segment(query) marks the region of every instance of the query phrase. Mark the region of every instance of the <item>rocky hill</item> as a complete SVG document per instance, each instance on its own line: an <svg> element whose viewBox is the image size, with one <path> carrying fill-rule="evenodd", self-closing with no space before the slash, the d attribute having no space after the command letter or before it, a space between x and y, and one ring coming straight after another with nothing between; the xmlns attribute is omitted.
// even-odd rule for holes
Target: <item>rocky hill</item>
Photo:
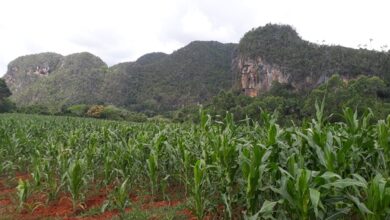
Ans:
<svg viewBox="0 0 390 220"><path fill-rule="evenodd" d="M232 54L237 45L233 44L224 44L216 42L207 42L195 41L169 55L162 53L153 53L142 56L137 61L118 64L109 68L101 59L89 53L82 53L65 56L53 53L45 53L25 56L17 58L8 65L8 70L4 78L12 93L12 99L18 106L37 105L49 106L54 112L64 107L76 104L112 104L134 110L154 113L176 109L182 106L202 102L217 94L221 89L231 89L233 82L231 67Z"/></svg>
<svg viewBox="0 0 390 220"><path fill-rule="evenodd" d="M19 106L34 105L42 105L50 107L54 111L60 108L64 105L71 105L80 103L93 104L97 102L100 95L105 72L107 74L108 67L101 59L87 52L63 56L52 53L45 53L20 57L13 61L8 66L8 71L4 77L12 93L12 100L16 102Z"/></svg>
<svg viewBox="0 0 390 220"><path fill-rule="evenodd" d="M151 115L177 109L186 106L207 101L222 90L238 89L248 96L257 96L271 89L272 83L276 81L282 84L288 85L296 91L308 91L328 80L333 74L337 74L346 82L360 75L373 75L378 76L388 83L390 82L390 52L385 53L363 49L353 49L340 46L328 46L311 43L302 39L291 26L269 24L246 33L238 44L224 44L213 41L195 41L171 54L159 53L146 54L134 62L126 62L109 67L99 58L89 53L81 53L64 56L53 53L45 53L25 56L17 58L8 65L8 70L4 78L12 93L11 99L19 106L38 105L48 106L54 111L75 104L110 104L131 110L149 113Z"/></svg>
<svg viewBox="0 0 390 220"><path fill-rule="evenodd" d="M359 75L375 75L380 77L390 83L390 53L385 53L363 49L353 49L340 46L328 46L311 43L302 39L292 27L287 25L276 25L268 24L268 25L254 29L246 33L239 43L239 54L235 61L235 69L237 80L236 86L241 89L247 95L252 96L256 96L262 92L269 90L273 81L290 84L296 89L300 90L311 89L323 83L333 74L338 74L346 81L355 78Z"/></svg>

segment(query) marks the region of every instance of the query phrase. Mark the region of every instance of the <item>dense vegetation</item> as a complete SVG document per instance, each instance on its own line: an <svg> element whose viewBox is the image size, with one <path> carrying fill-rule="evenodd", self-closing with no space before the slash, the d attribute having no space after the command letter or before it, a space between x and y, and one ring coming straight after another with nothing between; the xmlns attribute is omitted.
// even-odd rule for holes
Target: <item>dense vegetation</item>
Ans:
<svg viewBox="0 0 390 220"><path fill-rule="evenodd" d="M136 62L122 63L109 68L100 58L88 53L73 54L64 57L58 54L46 53L24 56L16 59L9 64L7 73L4 77L7 81L13 94L12 99L19 107L38 106L48 108L50 113L55 114L73 105L85 104L90 105L113 105L129 110L142 112L150 116L174 110L184 105L199 103L209 99L215 95L222 89L228 89L234 84L230 65L235 44L224 44L216 42L205 42L195 41L169 55L161 53L153 53L142 56Z"/></svg>
<svg viewBox="0 0 390 220"><path fill-rule="evenodd" d="M48 109L51 114L63 114L65 110L74 105L105 105L142 113L150 117L157 115L172 117L177 109L186 108L177 114L179 119L193 117L189 115L183 116L184 112L190 112L194 105L206 103L222 91L230 91L239 81L237 77L237 59L241 57L260 57L266 62L280 69L288 78L288 85L281 85L285 95L268 92L255 99L235 97L236 101L229 101L230 97L225 97L224 93L214 99L215 105L212 113L223 115L226 110L234 112L237 119L242 119L246 115L253 116L257 114L260 107L272 111L276 109L289 119L301 119L313 115L313 102L323 94L324 86L317 88L334 74L338 74L340 79L355 82L360 75L377 76L385 83L378 82L377 96L380 104L388 99L388 89L381 90L390 84L390 53L361 49L357 50L340 46L328 46L311 43L302 39L291 26L269 24L250 31L244 35L239 44L223 44L211 41L207 42L195 41L171 54L157 53L146 54L134 62L121 63L108 68L100 58L88 53L73 54L65 57L54 53L45 53L20 57L10 63L5 78L13 94L11 98L20 107ZM327 106L333 106L334 114L339 113L341 105L357 107L357 94L374 99L374 95L359 91L348 85L344 85L335 91L330 91L328 100L332 99L332 94L337 95L338 105L333 105L331 100ZM388 109L386 105L381 106L362 103L376 109ZM40 75L40 68L48 68L47 76ZM346 97L354 96L356 100L348 101ZM313 94L307 98L308 92Z"/></svg>
<svg viewBox="0 0 390 220"><path fill-rule="evenodd" d="M3 112L7 112L11 111L14 107L13 103L9 101L8 97L11 95L11 92L3 79L0 78L0 113Z"/></svg>
<svg viewBox="0 0 390 220"><path fill-rule="evenodd" d="M144 112L149 115L153 115L157 113L165 113L169 111L175 110L183 106L191 104L201 103L216 95L222 89L230 89L233 84L233 75L231 71L231 65L232 55L235 45L233 44L223 44L216 42L203 42L197 41L191 43L185 47L178 50L169 55L159 53L149 54L142 57L134 63L125 63L119 64L110 68L112 72L106 75L104 86L105 95L104 99L106 103L118 106L123 106L131 110Z"/></svg>
<svg viewBox="0 0 390 220"><path fill-rule="evenodd" d="M275 112L279 113L279 123L283 124L298 123L316 116L315 102L324 100L325 104L324 110L326 115L329 115L329 120L336 122L342 120L342 109L348 107L355 110L361 115L368 109L374 113L376 119L384 118L390 114L390 88L384 81L377 77L360 76L353 80L345 81L338 75L333 75L327 82L314 89L307 93L295 90L294 88L287 84L274 83L269 91L253 98L245 96L238 92L222 92L211 101L205 104L205 110L210 114L216 116L225 117L227 111L233 113L236 121L245 120L247 117L253 120L260 120L259 116L262 111ZM199 121L196 105L180 109L173 118L178 121Z"/></svg>
<svg viewBox="0 0 390 220"><path fill-rule="evenodd" d="M280 127L272 114L262 113L260 123L249 119L240 125L236 124L230 114L218 122L201 112L199 124L160 124L152 123L132 124L72 118L45 116L0 115L0 176L11 176L15 173L31 173L31 178L19 181L17 187L20 209L25 209L30 197L37 193L47 195L49 202L59 200L59 195L65 193L70 194L76 211L89 192L97 187L112 189L103 209L123 210L123 217L127 206L133 207L128 195L140 188L146 190L158 200L166 198L168 189L174 186L176 190L182 190L182 199L186 200L199 219L206 215L218 218L241 219L249 215L254 219L262 218L289 219L338 219L349 218L372 219L386 219L390 217L390 132L390 118L370 123L371 112L360 117L350 109L343 109L343 123L329 123L322 113L322 107L317 105L316 117L301 126Z"/></svg>
<svg viewBox="0 0 390 220"><path fill-rule="evenodd" d="M35 56L42 56L47 59L52 58L53 54L49 53L29 56L18 59L11 63L9 68L18 67L18 72L13 75L18 75L19 79L17 84L31 78L35 78L34 82L25 84L14 92L12 99L19 106L43 106L49 109L50 113L56 113L62 108L76 104L99 104L100 90L103 85L103 77L108 68L106 64L99 58L89 53L81 53L69 55L65 57L61 57L55 56L57 62L50 67L50 63L43 59L35 64L41 68L47 66L49 67L49 72L47 76L38 75L41 73L34 73L36 67L32 65L23 67L19 66L28 60L36 58ZM29 74L23 73L23 71L30 72Z"/></svg>
<svg viewBox="0 0 390 220"><path fill-rule="evenodd" d="M304 81L306 77L311 77L322 82L325 78L334 74L338 74L348 79L350 79L362 74L379 76L387 82L390 82L390 53L381 52L364 49L357 50L340 46L329 46L316 44L303 40L291 26L268 24L268 25L254 29L245 34L239 44L239 52L244 56L254 57L259 56L269 63L279 66L283 73L291 75L290 79L290 83L299 84ZM317 81L312 81L311 88L317 86Z"/></svg>

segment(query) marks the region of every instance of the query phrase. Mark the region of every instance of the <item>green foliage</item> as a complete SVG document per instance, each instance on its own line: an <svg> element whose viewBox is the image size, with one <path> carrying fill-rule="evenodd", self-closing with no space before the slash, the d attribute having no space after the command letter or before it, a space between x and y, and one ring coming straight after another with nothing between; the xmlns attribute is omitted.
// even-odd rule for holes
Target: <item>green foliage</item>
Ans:
<svg viewBox="0 0 390 220"><path fill-rule="evenodd" d="M325 97L325 115L332 115L331 120L336 121L341 121L342 109L346 107L349 107L357 110L359 114L363 114L369 107L373 111L377 118L385 118L390 112L390 110L387 106L387 100L380 97L378 94L387 88L383 80L376 77L361 76L355 79L345 83L339 75L333 75L326 83L313 90L306 99L303 108L304 114L312 116L315 111L314 107L313 107L316 100L321 100Z"/></svg>
<svg viewBox="0 0 390 220"><path fill-rule="evenodd" d="M240 41L239 46L239 53L244 56L255 57L259 56L269 63L282 67L283 73L291 75L289 83L300 84L309 76L315 79L312 83L313 88L317 83L322 82L321 77L323 76L328 77L332 74L336 73L349 78L354 78L361 74L381 76L380 77L390 83L390 54L362 49L357 50L340 46L328 46L315 44L301 39L297 32L290 25L284 25L268 24L263 27L256 28L246 33Z"/></svg>
<svg viewBox="0 0 390 220"><path fill-rule="evenodd" d="M204 178L206 171L206 166L205 161L201 160L199 160L195 163L194 168L194 170L193 191L192 191L194 199L195 207L195 212L198 219L203 219L205 206L205 202L204 193L202 188L204 180L203 178Z"/></svg>
<svg viewBox="0 0 390 220"><path fill-rule="evenodd" d="M139 58L136 62L122 63L109 68L100 58L88 53L81 53L69 55L64 57L58 54L46 53L26 56L18 58L11 62L6 77L10 79L10 87L13 92L12 100L16 102L18 106L43 105L58 112L64 106L69 106L82 104L91 105L113 105L133 111L142 112L150 117L191 104L201 103L215 95L222 89L229 89L233 83L231 68L230 64L235 44L224 44L216 42L205 42L195 41L169 55L161 53L147 54ZM39 74L40 68L49 68L48 74ZM116 109L112 114L116 114Z"/></svg>
<svg viewBox="0 0 390 220"><path fill-rule="evenodd" d="M82 191L83 187L85 187L85 178L84 174L85 174L84 168L85 170L84 164L82 160L76 160L71 162L67 171L66 176L67 183L68 189L72 196L73 209L76 210L76 209L79 204L79 203L83 196Z"/></svg>
<svg viewBox="0 0 390 220"><path fill-rule="evenodd" d="M29 105L31 106L26 106L18 108L17 111L21 113L30 114L37 114L48 115L52 114L52 113L47 106L43 105Z"/></svg>
<svg viewBox="0 0 390 220"><path fill-rule="evenodd" d="M7 98L10 96L11 96L11 92L8 87L4 80L0 78L0 113L5 112L11 112L15 107L13 103Z"/></svg>
<svg viewBox="0 0 390 220"><path fill-rule="evenodd" d="M81 105L74 105L67 108L67 113L68 111L70 115L82 117L85 116L89 108L89 106L84 104L79 104Z"/></svg>
<svg viewBox="0 0 390 220"><path fill-rule="evenodd" d="M280 116L278 122L282 124L299 123L309 118L315 117L317 112L315 103L324 100L324 105L323 114L329 116L326 120L335 121L342 121L343 109L348 107L357 111L358 114L363 114L370 109L374 115L376 119L385 118L390 112L390 100L384 95L383 91L390 90L390 87L386 85L384 81L377 77L361 76L355 79L347 81L343 80L340 75L333 75L326 82L310 92L305 94L294 90L290 85L273 82L271 89L267 92L262 94L258 97L248 97L239 93L229 92L221 92L209 102L205 104L205 111L211 115L221 117L225 117L227 112L233 113L235 121L241 121L247 118L259 121L261 112L277 112ZM174 117L175 121L199 121L198 115L196 111L196 106L190 106L177 111Z"/></svg>
<svg viewBox="0 0 390 220"><path fill-rule="evenodd" d="M3 99L10 96L11 94L11 92L8 87L4 80L0 78L0 100L4 100Z"/></svg>
<svg viewBox="0 0 390 220"><path fill-rule="evenodd" d="M17 109L15 105L9 98L4 98L6 99L0 99L0 113L8 112L12 112L16 110Z"/></svg>
<svg viewBox="0 0 390 220"><path fill-rule="evenodd" d="M19 202L19 209L23 208L27 200L27 199L31 193L31 187L28 181L26 180L19 179L19 182L17 187L17 194Z"/></svg>
<svg viewBox="0 0 390 220"><path fill-rule="evenodd" d="M223 118L212 117L202 109L199 115L200 124L149 123L125 123L106 120L86 119L70 117L5 114L0 115L0 169L4 177L16 173L32 173L32 186L37 192L49 195L56 200L56 195L70 193L76 210L91 190L101 187L111 191L104 209L109 207L123 211L126 207L135 208L129 202L129 195L143 189L149 194L153 191L155 200L171 200L164 192L170 187L179 190L180 200L189 201L192 209L199 219L208 216L227 219L357 219L386 219L390 217L389 202L389 139L390 117L373 122L373 114L369 112L362 115L350 108L343 109L342 122L333 123L325 113L326 104L315 104L315 117L299 126L280 126L275 114L260 112L260 122L248 119L241 123L235 123L230 112ZM26 200L32 188L24 180L18 190L22 202ZM183 193L188 188L189 195Z"/></svg>
<svg viewBox="0 0 390 220"><path fill-rule="evenodd" d="M130 203L128 187L128 179L126 179L121 185L116 187L111 194L109 199L103 206L101 211L105 211L106 207L111 206L113 207L111 208L117 209L119 210L121 214L120 215L121 219L125 219L124 217L126 209Z"/></svg>

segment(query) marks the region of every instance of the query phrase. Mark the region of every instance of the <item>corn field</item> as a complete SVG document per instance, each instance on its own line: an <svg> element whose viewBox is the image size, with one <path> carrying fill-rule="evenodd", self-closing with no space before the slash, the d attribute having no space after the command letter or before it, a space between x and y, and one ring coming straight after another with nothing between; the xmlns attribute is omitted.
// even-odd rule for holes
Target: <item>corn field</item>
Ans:
<svg viewBox="0 0 390 220"><path fill-rule="evenodd" d="M19 181L16 188L20 209L34 192L44 193L50 201L57 200L60 193L68 193L71 197L75 210L85 199L90 188L115 186L102 209L116 209L124 213L127 208L132 206L129 196L134 188L143 188L157 199L168 199L167 189L173 186L180 187L183 191L182 196L197 219L295 219L299 220L314 219L365 219L369 220L390 219L390 118L372 123L370 113L359 116L349 108L344 110L344 123L328 123L318 107L317 117L300 126L282 127L277 124L275 115L266 113L261 114L261 122L255 122L249 119L237 124L229 113L224 119L216 120L201 111L200 124L147 123L131 123L49 116L32 116L5 114L0 116L0 177L10 177L17 173L29 173L31 178Z"/></svg>

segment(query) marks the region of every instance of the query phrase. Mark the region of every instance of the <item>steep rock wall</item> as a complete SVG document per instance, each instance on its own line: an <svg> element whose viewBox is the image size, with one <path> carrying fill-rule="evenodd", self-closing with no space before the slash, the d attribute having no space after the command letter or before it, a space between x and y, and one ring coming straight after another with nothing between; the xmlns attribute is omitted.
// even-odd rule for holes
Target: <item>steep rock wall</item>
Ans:
<svg viewBox="0 0 390 220"><path fill-rule="evenodd" d="M253 58L241 56L239 57L237 62L238 68L237 67L239 78L240 88L245 95L253 97L258 96L262 92L268 91L271 87L273 81L276 81L280 83L288 83L290 76L282 72L278 66L273 65L266 62L260 57Z"/></svg>

